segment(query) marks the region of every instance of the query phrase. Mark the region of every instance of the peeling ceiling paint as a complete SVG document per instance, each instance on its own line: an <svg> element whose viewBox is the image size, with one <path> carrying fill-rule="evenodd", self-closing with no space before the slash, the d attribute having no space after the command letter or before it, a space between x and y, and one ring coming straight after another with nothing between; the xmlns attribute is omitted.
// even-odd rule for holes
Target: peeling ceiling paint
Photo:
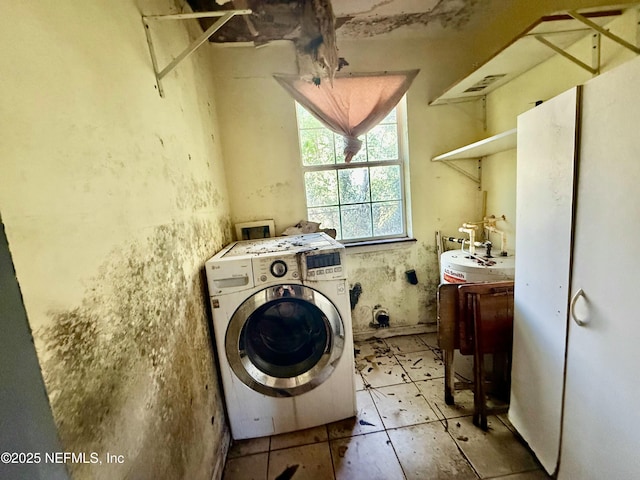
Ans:
<svg viewBox="0 0 640 480"><path fill-rule="evenodd" d="M471 19L481 0L440 0L433 2L423 2L433 5L429 10L420 12L400 10L400 13L393 13L387 9L385 14L372 14L378 10L374 8L368 12L352 16L339 27L338 32L339 36L356 38L371 37L387 33L403 27L417 26L425 28L435 23L443 28L458 29L466 25ZM379 2L388 4L393 2Z"/></svg>
<svg viewBox="0 0 640 480"><path fill-rule="evenodd" d="M456 30L463 27L475 16L482 14L490 0L331 0L338 38L365 38L385 34L403 27L412 27L412 33L426 34L425 30L435 28ZM190 5L194 11L206 11L236 8L251 8L253 14L234 18L219 31L211 37L211 41L219 43L240 42L253 42L259 45L276 40L295 40L306 34L304 27L304 16L305 6L315 5L319 0L189 0ZM205 19L200 21L205 29L215 20Z"/></svg>

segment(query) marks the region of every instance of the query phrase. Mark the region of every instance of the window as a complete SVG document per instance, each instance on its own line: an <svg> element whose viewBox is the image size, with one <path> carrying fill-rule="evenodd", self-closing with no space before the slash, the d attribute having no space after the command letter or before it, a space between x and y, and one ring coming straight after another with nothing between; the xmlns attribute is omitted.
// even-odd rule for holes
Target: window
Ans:
<svg viewBox="0 0 640 480"><path fill-rule="evenodd" d="M349 164L344 162L344 138L330 131L300 105L296 103L301 156L304 175L308 220L321 223L321 228L334 228L337 232L337 239L345 242L406 237L407 233L405 208L402 127L400 119L401 106L395 107L387 117L360 139L363 143L362 148Z"/></svg>

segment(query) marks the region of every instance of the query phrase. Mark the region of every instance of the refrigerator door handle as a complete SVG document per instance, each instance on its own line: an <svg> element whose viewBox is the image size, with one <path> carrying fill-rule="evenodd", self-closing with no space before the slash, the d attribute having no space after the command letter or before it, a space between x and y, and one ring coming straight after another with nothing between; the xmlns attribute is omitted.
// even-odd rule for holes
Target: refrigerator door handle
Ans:
<svg viewBox="0 0 640 480"><path fill-rule="evenodd" d="M586 299L586 297L582 288L580 288L573 296L570 303L570 312L571 316L575 323L579 326L585 326L585 321L580 319L576 315L575 310L575 306L579 298L582 297Z"/></svg>

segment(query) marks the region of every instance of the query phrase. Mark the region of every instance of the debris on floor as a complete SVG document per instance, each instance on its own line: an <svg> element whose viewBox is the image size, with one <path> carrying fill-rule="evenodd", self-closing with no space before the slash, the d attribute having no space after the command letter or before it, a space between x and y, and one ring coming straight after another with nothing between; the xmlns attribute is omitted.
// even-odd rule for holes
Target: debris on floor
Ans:
<svg viewBox="0 0 640 480"><path fill-rule="evenodd" d="M290 480L294 475L299 467L299 464L295 464L290 466L289 466L280 474L274 479L276 480Z"/></svg>

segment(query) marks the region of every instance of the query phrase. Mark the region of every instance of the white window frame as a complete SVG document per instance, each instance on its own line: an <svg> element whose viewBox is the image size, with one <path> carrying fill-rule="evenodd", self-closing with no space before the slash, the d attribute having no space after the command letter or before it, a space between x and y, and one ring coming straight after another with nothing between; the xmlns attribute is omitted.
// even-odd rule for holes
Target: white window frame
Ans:
<svg viewBox="0 0 640 480"><path fill-rule="evenodd" d="M337 163L325 165L319 165L305 166L302 160L302 153L299 122L297 122L297 128L299 143L300 163L302 167L302 180L305 193L305 206L308 212L309 208L306 197L305 173L319 171L338 171L366 167L398 165L400 170L400 200L402 207L402 215L403 231L396 234L343 239L340 231L337 236L340 242L345 244L408 239L410 235L410 212L408 178L408 153L406 119L406 96L396 106L396 116L398 151L398 160L369 161L365 162ZM375 204L376 202L370 200L362 203ZM326 225L321 225L320 228L331 228ZM338 208L341 206L338 194Z"/></svg>

